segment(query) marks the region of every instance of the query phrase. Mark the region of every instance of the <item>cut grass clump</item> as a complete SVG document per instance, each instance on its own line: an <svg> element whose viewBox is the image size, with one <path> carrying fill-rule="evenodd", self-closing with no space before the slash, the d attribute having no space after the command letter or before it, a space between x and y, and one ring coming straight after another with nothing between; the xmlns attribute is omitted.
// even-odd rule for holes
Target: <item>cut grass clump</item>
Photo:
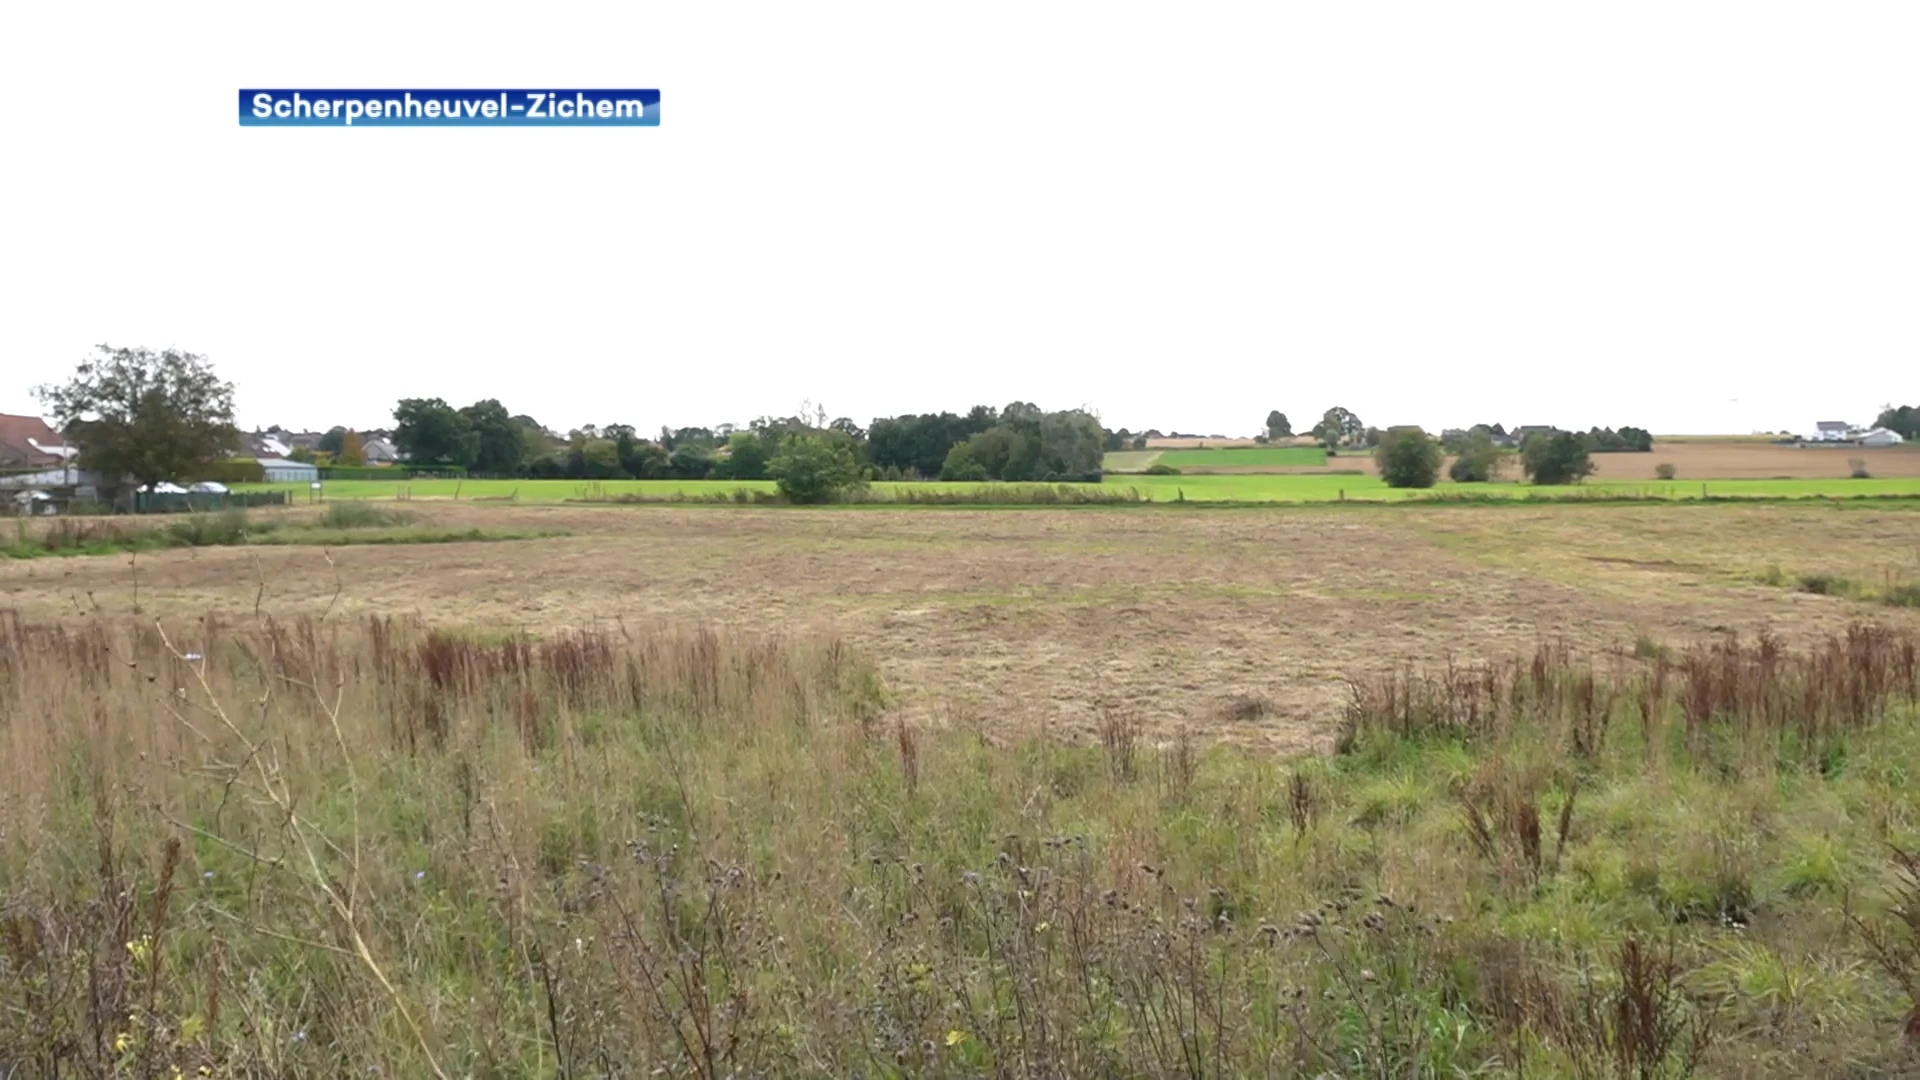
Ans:
<svg viewBox="0 0 1920 1080"><path fill-rule="evenodd" d="M328 504L316 523L318 527L329 529L385 528L412 523L414 515L405 511L392 509L365 502L336 501Z"/></svg>
<svg viewBox="0 0 1920 1080"><path fill-rule="evenodd" d="M1767 571L1755 576L1754 580L1776 587L1791 587L1800 592L1872 602L1892 607L1920 607L1920 583L1901 580L1890 571L1881 585L1875 586L1859 583L1843 576L1824 573L1811 573L1789 576L1773 565Z"/></svg>
<svg viewBox="0 0 1920 1080"><path fill-rule="evenodd" d="M1803 574L1797 578L1798 591L1819 595L1845 596L1852 595L1854 588L1852 582L1841 576L1826 574Z"/></svg>

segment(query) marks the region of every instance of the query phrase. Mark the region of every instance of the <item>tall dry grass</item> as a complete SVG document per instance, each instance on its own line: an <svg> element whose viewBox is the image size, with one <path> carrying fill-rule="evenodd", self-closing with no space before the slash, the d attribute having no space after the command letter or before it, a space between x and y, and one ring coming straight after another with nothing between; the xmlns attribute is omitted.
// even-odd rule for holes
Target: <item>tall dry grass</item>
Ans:
<svg viewBox="0 0 1920 1080"><path fill-rule="evenodd" d="M1651 698L1555 649L1500 669L1400 675L1361 693L1350 752L1327 761L1281 762L1178 742L1153 747L1124 713L1107 717L1101 747L1002 746L966 731L918 731L891 717L874 670L833 640L618 625L542 638L440 631L405 619L144 623L103 618L61 626L0 619L0 739L10 771L0 805L0 1075L793 1076L1665 1075L1840 1059L1893 1069L1911 931L1870 888L1887 864L1870 850L1913 818L1896 766L1920 758L1911 726L1911 643L1891 637L1804 653L1682 654ZM1829 724L1874 749L1875 771L1833 772L1830 748L1751 787L1705 754L1667 756L1655 779L1621 733L1647 700L1685 752L1694 655L1717 730L1736 733L1815 679ZM1738 832L1787 811L1818 821L1836 797L1859 809L1836 870L1792 827L1741 847ZM1792 975L1789 994L1754 997L1772 965ZM1533 755L1530 747L1578 738L1591 754Z"/></svg>

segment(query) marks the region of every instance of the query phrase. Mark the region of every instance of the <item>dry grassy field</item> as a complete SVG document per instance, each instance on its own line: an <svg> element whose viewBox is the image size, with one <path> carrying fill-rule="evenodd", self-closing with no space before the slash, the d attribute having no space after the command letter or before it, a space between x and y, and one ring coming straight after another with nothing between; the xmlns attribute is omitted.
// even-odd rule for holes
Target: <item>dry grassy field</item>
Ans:
<svg viewBox="0 0 1920 1080"><path fill-rule="evenodd" d="M1491 656L1556 638L1589 650L1631 650L1640 637L1675 645L1768 629L1794 641L1867 617L1920 626L1920 611L1793 590L1798 574L1834 575L1867 584L1920 580L1920 513L1897 507L1782 506L1377 508L1264 510L835 510L485 506L413 503L431 525L565 531L569 535L524 541L357 547L204 548L125 556L0 561L0 605L41 620L100 609L182 617L250 613L418 614L439 625L546 630L597 625L713 625L834 632L877 661L903 715L925 725L978 725L1001 734L1049 733L1076 741L1093 739L1103 710L1131 713L1163 740L1186 725L1215 740L1283 749L1324 746L1347 698L1347 677L1412 660ZM1771 569L1788 587L1760 583Z"/></svg>
<svg viewBox="0 0 1920 1080"><path fill-rule="evenodd" d="M1779 446L1767 442L1728 440L1657 440L1650 453L1593 454L1597 480L1653 479L1658 463L1673 463L1680 479L1748 479L1848 477L1854 460L1863 461L1872 476L1892 478L1920 476L1920 448L1907 446L1867 449L1854 446Z"/></svg>
<svg viewBox="0 0 1920 1080"><path fill-rule="evenodd" d="M316 508L179 523L237 527L216 546L0 559L0 1015L0 1076L1030 1077L1421 1076L1916 1076L1920 1058L1920 605L1920 551L1920 512L1903 503L1009 509L536 506L419 501L401 525L358 503L322 549Z"/></svg>

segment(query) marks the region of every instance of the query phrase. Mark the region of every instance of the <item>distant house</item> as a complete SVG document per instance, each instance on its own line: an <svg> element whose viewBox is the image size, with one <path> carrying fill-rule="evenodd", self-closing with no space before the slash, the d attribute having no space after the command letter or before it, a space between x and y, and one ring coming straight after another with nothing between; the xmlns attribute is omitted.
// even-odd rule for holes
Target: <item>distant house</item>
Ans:
<svg viewBox="0 0 1920 1080"><path fill-rule="evenodd" d="M1512 429L1510 436L1514 444L1523 444L1527 438L1534 434L1551 435L1560 430L1552 425L1524 425Z"/></svg>
<svg viewBox="0 0 1920 1080"><path fill-rule="evenodd" d="M1861 445L1867 447L1886 447L1900 444L1905 441L1903 436L1897 432L1884 428L1876 428L1866 433L1859 441Z"/></svg>
<svg viewBox="0 0 1920 1080"><path fill-rule="evenodd" d="M385 438L371 437L363 440L362 451L364 461L368 464L383 464L397 461L399 456L393 444Z"/></svg>
<svg viewBox="0 0 1920 1080"><path fill-rule="evenodd" d="M0 469L36 469L66 465L78 450L70 446L40 417L0 414Z"/></svg>
<svg viewBox="0 0 1920 1080"><path fill-rule="evenodd" d="M282 458L263 457L258 460L264 471L264 479L268 482L285 482L308 483L319 480L319 471L316 465L309 463L297 462Z"/></svg>
<svg viewBox="0 0 1920 1080"><path fill-rule="evenodd" d="M279 434L257 431L252 433L244 433L240 436L241 456L249 456L261 459L272 458L285 458L293 449Z"/></svg>
<svg viewBox="0 0 1920 1080"><path fill-rule="evenodd" d="M1816 432L1812 441L1826 441L1830 442L1847 440L1851 427L1849 423L1841 421L1821 421L1816 423Z"/></svg>

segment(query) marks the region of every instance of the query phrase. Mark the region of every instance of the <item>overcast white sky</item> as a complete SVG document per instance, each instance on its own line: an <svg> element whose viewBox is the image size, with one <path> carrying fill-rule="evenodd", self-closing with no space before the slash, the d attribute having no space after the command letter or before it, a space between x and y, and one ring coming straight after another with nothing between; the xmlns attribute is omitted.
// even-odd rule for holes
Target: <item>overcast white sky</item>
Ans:
<svg viewBox="0 0 1920 1080"><path fill-rule="evenodd" d="M382 426L400 396L494 397L551 425L743 422L813 400L853 418L1020 400L1095 407L1110 425L1247 434L1276 406L1299 423L1341 403L1372 423L1633 423L1667 433L1810 427L1816 419L1867 420L1884 400L1920 401L1920 8L1900 3L1393 4L647 3L6 4L0 18L5 217L0 234L0 411L33 411L32 385L59 378L98 341L203 351L236 383L242 424ZM406 88L659 87L662 126L615 130L241 129L234 94L248 86Z"/></svg>

